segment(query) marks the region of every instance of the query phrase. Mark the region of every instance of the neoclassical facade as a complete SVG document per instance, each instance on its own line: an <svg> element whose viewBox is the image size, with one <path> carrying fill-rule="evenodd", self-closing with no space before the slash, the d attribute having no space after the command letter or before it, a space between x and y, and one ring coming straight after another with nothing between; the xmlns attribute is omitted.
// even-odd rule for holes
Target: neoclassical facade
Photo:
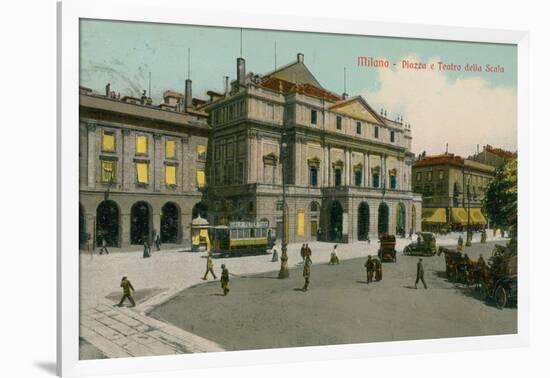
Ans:
<svg viewBox="0 0 550 378"><path fill-rule="evenodd" d="M149 97L120 97L107 86L105 94L98 94L86 88L80 87L79 162L80 196L80 240L84 246L88 235L99 246L104 238L109 246L122 248L142 244L145 239L151 241L155 234L160 236L163 243L180 244L190 239L190 224L194 214L203 211L201 187L205 185L206 152L210 130L206 119L208 115L197 109L200 104L191 100L191 80L186 81L186 96L172 91L165 92L163 104L153 105Z"/></svg>
<svg viewBox="0 0 550 378"><path fill-rule="evenodd" d="M318 240L351 242L375 237L382 233L403 235L420 230L421 212L421 196L413 194L411 187L411 168L415 158L411 151L411 129L402 119L392 120L373 110L364 98L357 96L338 95L323 88L304 63L304 56L298 53L296 61L265 75L247 74L244 59L237 58L237 78L231 84L227 81L224 93L209 92L211 100L204 108L210 115L211 134L208 151L205 201L208 205L208 218L212 224L224 223L233 219L268 220L280 238L282 231L282 210L283 164L287 191L288 221L288 232L291 243Z"/></svg>

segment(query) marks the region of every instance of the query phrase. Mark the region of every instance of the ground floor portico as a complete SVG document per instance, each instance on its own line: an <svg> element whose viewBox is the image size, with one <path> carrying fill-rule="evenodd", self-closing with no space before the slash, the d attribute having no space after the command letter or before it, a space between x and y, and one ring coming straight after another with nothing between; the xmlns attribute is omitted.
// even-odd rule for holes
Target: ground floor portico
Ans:
<svg viewBox="0 0 550 378"><path fill-rule="evenodd" d="M421 197L407 191L383 191L379 189L346 187L319 188L292 186L287 186L286 204L288 211L288 231L289 242L327 241L342 242L351 242L376 238L381 234L386 233L403 236L421 230ZM209 209L208 218L212 225L223 224L232 220L260 220L268 222L280 241L283 231L283 214L282 187L277 185L252 184L246 185L226 186L222 188L210 188L206 193L206 201Z"/></svg>
<svg viewBox="0 0 550 378"><path fill-rule="evenodd" d="M80 241L81 247L99 247L104 239L108 247L127 248L133 245L143 245L144 241L152 243L158 234L162 244L184 245L188 244L190 239L190 227L192 219L200 214L206 216L206 206L202 201L202 193L184 194L176 194L122 193L111 192L107 197L104 192L80 191L79 214Z"/></svg>

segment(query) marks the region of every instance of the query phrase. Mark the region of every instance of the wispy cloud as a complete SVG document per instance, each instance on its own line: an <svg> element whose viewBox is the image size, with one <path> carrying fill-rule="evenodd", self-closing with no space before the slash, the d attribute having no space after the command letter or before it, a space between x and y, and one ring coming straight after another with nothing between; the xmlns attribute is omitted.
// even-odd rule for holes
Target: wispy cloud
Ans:
<svg viewBox="0 0 550 378"><path fill-rule="evenodd" d="M426 70L408 71L397 69L379 70L380 85L376 91L363 91L364 97L374 106L397 111L405 117L405 121L412 124L413 140L413 151L417 153L426 150L428 154L444 152L445 144L449 142L449 151L464 155L475 153L476 145L488 144L512 150L517 148L517 125L516 88L491 86L481 75L467 78L451 79L443 72ZM414 56L404 58L412 61L417 60ZM434 64L439 59L433 58Z"/></svg>

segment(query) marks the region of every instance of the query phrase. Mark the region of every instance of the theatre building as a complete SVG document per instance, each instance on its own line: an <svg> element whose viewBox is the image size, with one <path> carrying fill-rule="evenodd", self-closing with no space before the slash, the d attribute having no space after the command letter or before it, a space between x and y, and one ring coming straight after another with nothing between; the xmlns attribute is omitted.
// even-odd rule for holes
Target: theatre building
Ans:
<svg viewBox="0 0 550 378"><path fill-rule="evenodd" d="M290 242L301 242L319 240L348 242L376 237L382 233L404 235L420 229L421 197L411 191L411 172L414 156L411 152L411 129L400 118L392 120L375 111L363 97L336 94L324 88L305 65L303 54L297 54L297 60L264 75L247 72L244 58L237 58L236 80L226 82L225 91L209 92L212 100L205 106L213 131L209 140L206 197L208 204L208 217L211 224L224 224L231 220L267 220L280 239L283 231L282 209L283 173L286 186L288 215L288 233Z"/></svg>
<svg viewBox="0 0 550 378"><path fill-rule="evenodd" d="M162 243L179 244L189 239L191 219L203 210L200 187L205 185L206 148L209 131L205 113L197 110L202 102L191 99L191 80L186 80L186 96L169 90L164 93L164 102L154 106L151 99L145 95L138 97L127 96L122 98L107 86L105 94L98 94L87 88L80 87L79 159L80 201L80 239L83 247L88 237L99 246L104 238L108 246L125 248L134 245L142 245L145 240L151 242L155 235L160 235Z"/></svg>
<svg viewBox="0 0 550 378"><path fill-rule="evenodd" d="M423 230L440 232L452 230L465 231L469 226L473 229L480 229L487 226L487 220L481 208L481 203L486 189L490 181L494 178L495 170L493 166L452 154L437 155L421 157L415 163L412 170L413 180L413 189L415 193L421 193L423 198L422 223Z"/></svg>

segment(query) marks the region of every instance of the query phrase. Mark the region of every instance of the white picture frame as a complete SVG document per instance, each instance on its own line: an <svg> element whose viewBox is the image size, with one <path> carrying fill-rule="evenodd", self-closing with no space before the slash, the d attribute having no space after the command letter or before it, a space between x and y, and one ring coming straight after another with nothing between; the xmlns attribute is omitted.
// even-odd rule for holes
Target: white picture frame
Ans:
<svg viewBox="0 0 550 378"><path fill-rule="evenodd" d="M239 366L277 362L288 363L303 361L356 358L409 354L519 347L529 345L529 228L527 224L529 201L527 190L529 171L528 69L529 37L527 32L517 31L371 22L366 21L282 16L270 14L248 14L244 12L217 12L189 9L182 2L133 0L112 2L78 2L68 1L58 4L58 180L58 248L57 267L58 311L57 372L63 376L139 373L162 371L173 371L203 367ZM78 130L79 106L78 102L79 68L79 22L80 18L268 29L413 38L510 44L516 45L518 54L517 113L519 180L519 219L518 236L520 255L518 270L519 281L518 292L518 334L512 335L360 344L197 354L121 359L79 361L79 257L75 251L78 247Z"/></svg>

